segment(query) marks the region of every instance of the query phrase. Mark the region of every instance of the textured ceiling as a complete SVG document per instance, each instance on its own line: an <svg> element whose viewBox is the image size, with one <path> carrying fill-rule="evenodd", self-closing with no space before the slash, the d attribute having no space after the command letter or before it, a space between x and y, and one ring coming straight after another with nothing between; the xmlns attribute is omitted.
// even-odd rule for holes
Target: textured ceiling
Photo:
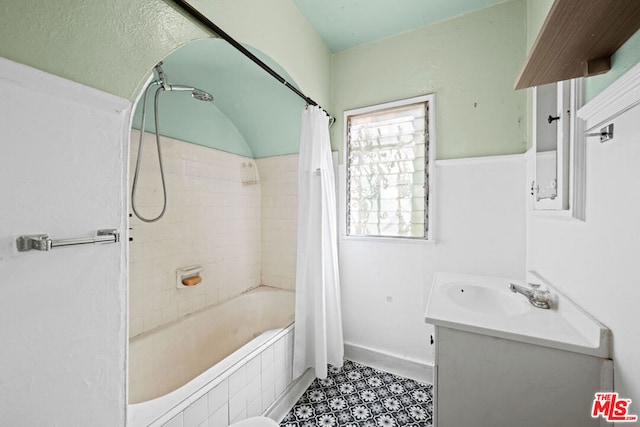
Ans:
<svg viewBox="0 0 640 427"><path fill-rule="evenodd" d="M336 52L408 31L436 22L444 20L495 4L506 0L292 0L302 14L309 22L331 51Z"/></svg>

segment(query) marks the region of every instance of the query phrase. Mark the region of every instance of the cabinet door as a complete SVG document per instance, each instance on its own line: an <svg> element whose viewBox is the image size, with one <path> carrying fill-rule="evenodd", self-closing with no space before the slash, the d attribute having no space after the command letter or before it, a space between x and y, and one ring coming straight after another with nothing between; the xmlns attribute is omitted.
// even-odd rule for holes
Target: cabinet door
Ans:
<svg viewBox="0 0 640 427"><path fill-rule="evenodd" d="M438 356L437 361L435 427L459 427L463 426L486 427L507 426L530 427L596 427L600 425L599 420L591 417L591 407L595 393L601 390L600 373L605 359L530 344L440 327L436 344Z"/></svg>
<svg viewBox="0 0 640 427"><path fill-rule="evenodd" d="M532 134L535 153L535 180L533 184L534 209L541 210L569 210L570 193L571 149L573 144L575 113L580 95L581 85L575 80L571 80L534 87L533 98Z"/></svg>

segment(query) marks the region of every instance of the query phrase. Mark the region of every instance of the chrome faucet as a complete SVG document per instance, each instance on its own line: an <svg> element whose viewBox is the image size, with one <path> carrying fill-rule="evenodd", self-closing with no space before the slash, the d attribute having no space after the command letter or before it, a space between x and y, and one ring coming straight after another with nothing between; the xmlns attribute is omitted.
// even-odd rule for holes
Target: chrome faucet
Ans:
<svg viewBox="0 0 640 427"><path fill-rule="evenodd" d="M512 292L521 294L525 296L532 305L538 308L546 309L550 308L551 295L550 295L549 291L539 289L540 285L538 284L530 284L531 288L520 286L513 283L509 283L509 288Z"/></svg>

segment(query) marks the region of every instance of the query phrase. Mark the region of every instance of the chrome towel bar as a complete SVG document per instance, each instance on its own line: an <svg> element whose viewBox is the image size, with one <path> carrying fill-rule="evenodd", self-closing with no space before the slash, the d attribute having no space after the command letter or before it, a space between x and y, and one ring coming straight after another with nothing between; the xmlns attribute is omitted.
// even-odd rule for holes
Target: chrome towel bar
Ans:
<svg viewBox="0 0 640 427"><path fill-rule="evenodd" d="M97 235L93 237L52 240L47 234L29 235L20 236L16 240L17 248L19 252L24 252L32 250L47 251L59 247L104 243L116 243L120 241L120 233L115 229L103 229L97 231Z"/></svg>

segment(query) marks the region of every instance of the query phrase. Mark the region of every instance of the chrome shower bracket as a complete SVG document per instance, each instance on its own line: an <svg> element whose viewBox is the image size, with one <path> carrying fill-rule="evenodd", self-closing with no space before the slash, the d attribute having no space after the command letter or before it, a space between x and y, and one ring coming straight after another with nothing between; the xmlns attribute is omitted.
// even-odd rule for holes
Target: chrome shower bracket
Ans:
<svg viewBox="0 0 640 427"><path fill-rule="evenodd" d="M161 85L164 90L170 90L170 85L168 84L166 76L162 67L163 63L161 60L154 68L158 74L158 83Z"/></svg>

